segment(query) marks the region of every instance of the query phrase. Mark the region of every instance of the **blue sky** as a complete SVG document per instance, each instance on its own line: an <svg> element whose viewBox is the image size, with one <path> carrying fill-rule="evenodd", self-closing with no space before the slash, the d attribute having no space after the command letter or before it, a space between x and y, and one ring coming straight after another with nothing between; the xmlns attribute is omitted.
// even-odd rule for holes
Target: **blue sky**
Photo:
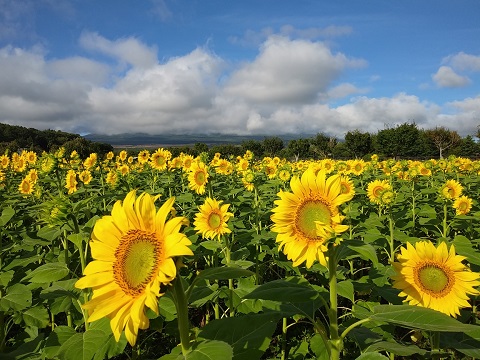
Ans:
<svg viewBox="0 0 480 360"><path fill-rule="evenodd" d="M42 129L53 129L84 134L89 133L113 134L126 132L167 133L224 133L278 135L290 133L303 134L321 133L342 138L346 132L356 130L374 133L383 128L414 121L421 128L427 129L442 125L463 135L475 135L480 119L480 2L476 0L437 0L413 1L363 0L326 1L246 0L238 1L216 0L0 0L0 122Z"/></svg>

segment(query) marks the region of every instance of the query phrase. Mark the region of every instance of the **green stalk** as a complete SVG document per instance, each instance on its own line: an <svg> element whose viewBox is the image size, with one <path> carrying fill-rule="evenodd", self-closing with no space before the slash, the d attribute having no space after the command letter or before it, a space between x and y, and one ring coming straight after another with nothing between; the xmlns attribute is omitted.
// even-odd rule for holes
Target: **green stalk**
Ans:
<svg viewBox="0 0 480 360"><path fill-rule="evenodd" d="M389 208L388 221L389 219L389 239L390 255L389 253L390 258L390 262L393 263L394 261L394 255L395 250L394 243L394 224L393 217L391 212L391 208Z"/></svg>
<svg viewBox="0 0 480 360"><path fill-rule="evenodd" d="M189 321L188 316L188 306L182 282L182 278L178 275L174 282L173 288L174 292L175 304L177 312L178 328L179 330L182 352L183 355L185 358L190 351Z"/></svg>
<svg viewBox="0 0 480 360"><path fill-rule="evenodd" d="M330 349L330 360L340 360L340 354L343 348L343 341L338 332L338 319L337 296L337 276L336 278L337 262L336 249L332 241L328 245L329 253L328 261L329 281L330 306L328 310L330 337L329 345Z"/></svg>
<svg viewBox="0 0 480 360"><path fill-rule="evenodd" d="M281 352L281 360L285 360L287 359L286 354L287 327L287 318L283 318L282 321L282 340L281 347L282 345Z"/></svg>
<svg viewBox="0 0 480 360"><path fill-rule="evenodd" d="M444 201L444 210L443 225L443 229L442 236L445 238L447 238L448 227L447 222L447 216L448 212L447 203L448 202Z"/></svg>
<svg viewBox="0 0 480 360"><path fill-rule="evenodd" d="M415 183L416 182L412 181L412 235L415 236L415 229L416 215L415 206L416 208L415 195Z"/></svg>
<svg viewBox="0 0 480 360"><path fill-rule="evenodd" d="M234 307L233 302L233 279L228 279L229 295L229 316L232 317L235 315ZM226 265L230 267L231 258L230 243L227 235L224 237L225 241L225 255Z"/></svg>

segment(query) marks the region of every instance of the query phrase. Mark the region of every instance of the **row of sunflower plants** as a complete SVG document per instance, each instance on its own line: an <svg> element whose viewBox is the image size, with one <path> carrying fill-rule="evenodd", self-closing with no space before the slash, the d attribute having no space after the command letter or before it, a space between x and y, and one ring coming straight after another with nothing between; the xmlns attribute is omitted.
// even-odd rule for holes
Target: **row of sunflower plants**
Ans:
<svg viewBox="0 0 480 360"><path fill-rule="evenodd" d="M74 151L37 154L29 151L0 155L0 355L6 359L259 359L317 359L480 358L480 334L476 304L480 286L479 221L479 162L461 158L421 161L380 160L374 155L370 161L357 160L335 161L330 159L291 162L278 158L255 159L249 150L241 157L225 159L221 154L193 156L185 154L175 157L164 148L130 155L125 151L81 159Z"/></svg>

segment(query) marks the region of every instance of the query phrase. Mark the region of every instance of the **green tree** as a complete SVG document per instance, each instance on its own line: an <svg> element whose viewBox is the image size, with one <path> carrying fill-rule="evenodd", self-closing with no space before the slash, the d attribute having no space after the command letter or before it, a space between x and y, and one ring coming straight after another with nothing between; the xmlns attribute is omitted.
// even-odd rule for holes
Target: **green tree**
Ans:
<svg viewBox="0 0 480 360"><path fill-rule="evenodd" d="M450 150L452 154L460 157L475 158L479 155L480 151L480 147L478 143L476 143L472 136L469 135L464 138L462 138L458 144Z"/></svg>
<svg viewBox="0 0 480 360"><path fill-rule="evenodd" d="M351 155L357 158L361 158L368 154L372 152L372 138L371 134L367 132L365 133L361 132L358 130L353 130L355 131L350 131L346 133L345 138L345 147L347 148Z"/></svg>
<svg viewBox="0 0 480 360"><path fill-rule="evenodd" d="M406 158L410 158L424 156L425 152L425 142L421 132L415 123L404 123L393 128L388 128L379 131L375 137L374 149L377 154L387 157L398 158L396 157Z"/></svg>
<svg viewBox="0 0 480 360"><path fill-rule="evenodd" d="M263 155L272 157L278 155L284 147L284 143L282 139L278 137L265 137L263 141L263 145L264 151Z"/></svg>
<svg viewBox="0 0 480 360"><path fill-rule="evenodd" d="M286 158L293 158L296 162L300 159L307 159L310 155L311 139L300 138L298 139L294 139L289 141L286 148L285 148L283 153Z"/></svg>

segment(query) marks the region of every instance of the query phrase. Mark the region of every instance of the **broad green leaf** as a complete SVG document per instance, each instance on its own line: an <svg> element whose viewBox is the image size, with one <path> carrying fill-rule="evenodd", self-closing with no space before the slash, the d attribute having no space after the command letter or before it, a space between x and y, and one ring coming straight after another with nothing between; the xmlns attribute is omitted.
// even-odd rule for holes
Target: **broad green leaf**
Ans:
<svg viewBox="0 0 480 360"><path fill-rule="evenodd" d="M4 208L0 217L0 227L4 227L12 218L15 214L15 210L11 207L6 207L5 210Z"/></svg>
<svg viewBox="0 0 480 360"><path fill-rule="evenodd" d="M374 308L374 312L370 319L388 322L410 328L444 332L461 332L476 331L478 326L468 324L464 324L449 316L438 311L418 306L404 305L379 305Z"/></svg>
<svg viewBox="0 0 480 360"><path fill-rule="evenodd" d="M218 241L212 240L205 240L198 244L208 250L215 251L222 248L223 245Z"/></svg>
<svg viewBox="0 0 480 360"><path fill-rule="evenodd" d="M55 358L62 344L71 337L76 334L76 331L72 328L68 326L57 326L51 334L47 338L43 352L47 358Z"/></svg>
<svg viewBox="0 0 480 360"><path fill-rule="evenodd" d="M363 354L356 358L356 360L388 360L389 358L379 353L375 352L366 352L368 353L363 353Z"/></svg>
<svg viewBox="0 0 480 360"><path fill-rule="evenodd" d="M61 229L57 227L44 226L38 230L37 235L42 238L47 240L52 241L58 238L61 234Z"/></svg>
<svg viewBox="0 0 480 360"><path fill-rule="evenodd" d="M83 248L83 242L87 240L87 239L83 234L79 234L75 233L76 234L71 234L67 236L67 239L73 243L76 247L78 249L80 249L82 246Z"/></svg>
<svg viewBox="0 0 480 360"><path fill-rule="evenodd" d="M50 320L48 312L44 307L40 306L36 306L26 310L26 311L22 312L22 316L25 323L28 326L36 327L41 328L45 328L48 324Z"/></svg>
<svg viewBox="0 0 480 360"><path fill-rule="evenodd" d="M327 348L325 343L320 334L315 334L310 340L310 347L313 352L315 355L317 360L329 360L329 357Z"/></svg>
<svg viewBox="0 0 480 360"><path fill-rule="evenodd" d="M57 281L62 279L69 274L69 270L66 265L67 264L56 262L58 263L48 263L41 266L37 268L27 275L24 279L29 279L33 283L47 283Z"/></svg>
<svg viewBox="0 0 480 360"><path fill-rule="evenodd" d="M365 259L372 261L372 262L375 267L378 263L377 253L375 249L372 245L368 244L358 245L356 244L354 245L347 242L349 248L359 254Z"/></svg>
<svg viewBox="0 0 480 360"><path fill-rule="evenodd" d="M228 360L233 358L233 350L231 346L225 342L216 340L205 340L207 341L202 341L197 344L193 346L192 351L186 356L186 360Z"/></svg>
<svg viewBox="0 0 480 360"><path fill-rule="evenodd" d="M233 359L247 359L252 360L260 358L268 347L270 343L272 335L276 328L278 318L278 314L257 314L253 315L245 315L237 317L230 317L212 321L202 328L198 336L199 339L206 339L223 341L232 346L233 350Z"/></svg>
<svg viewBox="0 0 480 360"><path fill-rule="evenodd" d="M425 355L427 351L418 347L419 346L413 345L406 346L395 342L383 341L378 341L369 346L365 351L367 352L380 351L387 351L394 354L401 356L410 356L416 354Z"/></svg>
<svg viewBox="0 0 480 360"><path fill-rule="evenodd" d="M470 331L466 333L442 333L440 337L440 345L445 348L451 348L455 349L464 354L473 358L480 358L480 325L479 329L474 331Z"/></svg>
<svg viewBox="0 0 480 360"><path fill-rule="evenodd" d="M196 279L196 281L203 279L214 280L219 280L234 279L242 277L255 275L254 273L248 270L240 268L232 267L224 266L226 267L211 268L203 270L200 272Z"/></svg>
<svg viewBox="0 0 480 360"><path fill-rule="evenodd" d="M454 239L453 244L455 248L456 253L466 257L468 262L473 264L480 265L480 254L478 250L474 249L470 240L464 236L456 236Z"/></svg>
<svg viewBox="0 0 480 360"><path fill-rule="evenodd" d="M308 282L299 278L291 278L286 280L282 279L269 282L260 286L244 297L247 299L258 299L271 300L290 303L289 302L295 303L311 301L319 296L318 292L314 289L311 286Z"/></svg>
<svg viewBox="0 0 480 360"><path fill-rule="evenodd" d="M338 295L339 295L350 300L350 301L354 302L354 288L352 282L349 280L345 280L347 281L342 281L337 284L337 289Z"/></svg>
<svg viewBox="0 0 480 360"><path fill-rule="evenodd" d="M10 271L2 271L0 274L0 286L7 286L11 279L13 278L14 272L13 270L8 270Z"/></svg>
<svg viewBox="0 0 480 360"><path fill-rule="evenodd" d="M165 319L165 321L171 321L175 319L176 317L177 311L175 305L175 304L172 299L168 296L168 292L167 295L163 296L160 297L158 301L158 306L160 315L162 315Z"/></svg>
<svg viewBox="0 0 480 360"><path fill-rule="evenodd" d="M0 309L4 311L12 310L19 311L31 306L32 302L32 294L30 290L23 284L18 283L13 285L6 290L6 295L0 299Z"/></svg>

